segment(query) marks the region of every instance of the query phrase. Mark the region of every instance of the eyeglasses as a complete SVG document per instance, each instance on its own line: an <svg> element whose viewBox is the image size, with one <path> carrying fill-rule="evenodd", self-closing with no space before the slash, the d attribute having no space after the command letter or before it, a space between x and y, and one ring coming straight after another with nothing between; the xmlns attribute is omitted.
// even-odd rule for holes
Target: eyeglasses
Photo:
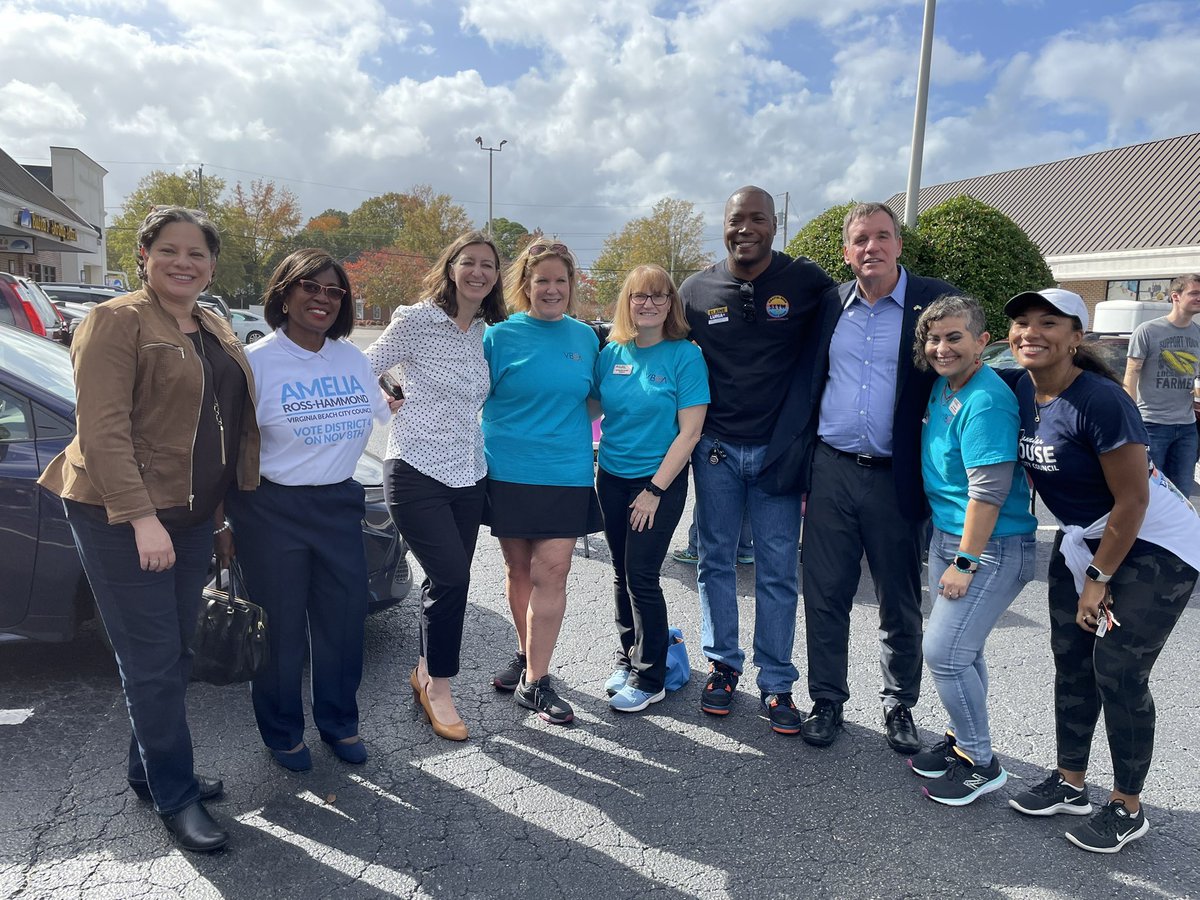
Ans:
<svg viewBox="0 0 1200 900"><path fill-rule="evenodd" d="M341 302L347 295L347 291L337 286L323 285L307 279L298 279L297 284L303 292L311 296L316 296L323 293L330 300L334 302Z"/></svg>
<svg viewBox="0 0 1200 900"><path fill-rule="evenodd" d="M648 303L656 307L660 307L664 305L669 301L670 297L669 293L658 293L650 294L639 292L629 294L629 299L631 303L639 305L644 305Z"/></svg>
<svg viewBox="0 0 1200 900"><path fill-rule="evenodd" d="M566 245L559 243L539 243L530 244L529 251L529 256L535 256L550 252L561 254L571 254Z"/></svg>
<svg viewBox="0 0 1200 900"><path fill-rule="evenodd" d="M739 292L742 303L742 316L744 321L753 323L756 319L756 310L754 300L755 292L753 283L749 282L743 282L739 288Z"/></svg>

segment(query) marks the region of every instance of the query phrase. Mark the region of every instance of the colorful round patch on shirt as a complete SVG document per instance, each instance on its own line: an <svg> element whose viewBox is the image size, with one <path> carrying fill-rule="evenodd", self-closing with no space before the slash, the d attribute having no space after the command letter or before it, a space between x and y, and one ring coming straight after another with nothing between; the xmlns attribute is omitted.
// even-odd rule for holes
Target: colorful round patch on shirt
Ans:
<svg viewBox="0 0 1200 900"><path fill-rule="evenodd" d="M783 296L775 295L770 298L766 303L766 311L768 316L775 319L786 318L790 308L788 301Z"/></svg>

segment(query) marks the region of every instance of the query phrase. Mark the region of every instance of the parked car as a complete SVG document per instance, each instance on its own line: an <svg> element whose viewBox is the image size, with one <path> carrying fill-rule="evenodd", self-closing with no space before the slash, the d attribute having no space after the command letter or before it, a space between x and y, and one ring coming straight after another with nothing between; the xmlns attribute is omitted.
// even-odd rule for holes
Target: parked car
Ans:
<svg viewBox="0 0 1200 900"><path fill-rule="evenodd" d="M35 483L43 469L73 438L75 430L75 394L69 354L65 347L10 326L0 326L0 507L3 517L0 545L0 642L19 640L64 641L73 638L80 624L95 617L95 608L60 500ZM364 453L355 472L367 492L367 508L362 528L370 575L370 611L375 612L401 602L411 590L412 578L405 544L390 519L383 497L383 464L377 457Z"/></svg>
<svg viewBox="0 0 1200 900"><path fill-rule="evenodd" d="M69 282L55 281L41 283L43 287L48 291L51 286L58 286L66 288L80 288L87 289L96 288L115 291L123 293L127 293L129 289L109 284L98 284L83 282Z"/></svg>
<svg viewBox="0 0 1200 900"><path fill-rule="evenodd" d="M91 307L56 299L54 302L61 315L66 319L67 331L63 343L70 345L78 325L90 311Z"/></svg>
<svg viewBox="0 0 1200 900"><path fill-rule="evenodd" d="M231 324L235 333L243 343L250 344L260 339L272 331L265 319L246 310L234 309L231 313Z"/></svg>
<svg viewBox="0 0 1200 900"><path fill-rule="evenodd" d="M231 309L222 297L205 292L200 294L197 301L199 304L223 317L229 323L232 319Z"/></svg>
<svg viewBox="0 0 1200 900"><path fill-rule="evenodd" d="M47 338L47 330L42 317L36 309L36 300L26 289L17 277L8 273L0 272L0 324L11 326Z"/></svg>
<svg viewBox="0 0 1200 900"><path fill-rule="evenodd" d="M1123 379L1126 366L1129 335L1103 334L1089 332L1084 335L1084 340L1110 368L1119 379ZM996 369L1014 369L1020 367L1013 356L1008 341L993 341L986 346L981 355L982 362Z"/></svg>
<svg viewBox="0 0 1200 900"><path fill-rule="evenodd" d="M82 305L95 305L124 295L128 292L122 290L100 286L82 285L65 285L58 283L46 283L41 286L53 300L70 302Z"/></svg>

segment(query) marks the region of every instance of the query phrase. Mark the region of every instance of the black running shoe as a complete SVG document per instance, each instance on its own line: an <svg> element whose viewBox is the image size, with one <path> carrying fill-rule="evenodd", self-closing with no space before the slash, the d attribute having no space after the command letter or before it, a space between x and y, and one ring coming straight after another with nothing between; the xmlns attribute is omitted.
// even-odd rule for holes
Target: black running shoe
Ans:
<svg viewBox="0 0 1200 900"><path fill-rule="evenodd" d="M528 685L523 675L514 693L514 698L517 704L538 713L539 717L549 723L562 725L573 721L573 709L567 702L559 697L551 684L549 674Z"/></svg>
<svg viewBox="0 0 1200 900"><path fill-rule="evenodd" d="M794 702L790 691L781 693L763 694L760 701L765 716L770 722L772 730L776 733L784 735L797 735L800 731L803 717Z"/></svg>
<svg viewBox="0 0 1200 900"><path fill-rule="evenodd" d="M1125 845L1145 835L1149 829L1149 823L1142 808L1135 814L1129 813L1123 800L1115 799L1104 806L1090 820L1066 832L1065 836L1073 845L1092 852L1110 854L1118 852Z"/></svg>
<svg viewBox="0 0 1200 900"><path fill-rule="evenodd" d="M944 775L949 765L952 751L956 743L955 735L951 732L947 731L943 740L939 742L929 749L916 754L909 758L908 762L914 774L926 778L937 778Z"/></svg>
<svg viewBox="0 0 1200 900"><path fill-rule="evenodd" d="M1086 787L1077 788L1067 782L1058 770L1054 770L1043 782L1009 800L1009 805L1021 813L1034 816L1049 816L1061 813L1080 816L1092 814L1093 808L1089 801Z"/></svg>
<svg viewBox="0 0 1200 900"><path fill-rule="evenodd" d="M517 652L505 667L501 669L495 674L492 682L495 689L507 692L512 692L517 688L524 674L528 662L525 654Z"/></svg>
<svg viewBox="0 0 1200 900"><path fill-rule="evenodd" d="M935 802L951 806L965 806L981 796L996 790L1004 785L1008 776L994 755L987 766L976 765L959 750L954 749L944 774L927 782L922 788L924 795Z"/></svg>
<svg viewBox="0 0 1200 900"><path fill-rule="evenodd" d="M724 716L728 714L740 675L741 674L722 662L713 661L710 665L710 673L703 690L700 703L702 711L714 715Z"/></svg>

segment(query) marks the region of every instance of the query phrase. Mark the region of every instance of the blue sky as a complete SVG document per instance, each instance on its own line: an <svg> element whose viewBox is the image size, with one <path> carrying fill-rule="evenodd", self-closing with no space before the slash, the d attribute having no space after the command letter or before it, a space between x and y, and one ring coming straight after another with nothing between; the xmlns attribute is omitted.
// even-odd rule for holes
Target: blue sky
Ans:
<svg viewBox="0 0 1200 900"><path fill-rule="evenodd" d="M923 0L672 0L427 0L420 2L265 0L0 0L5 29L0 34L0 147L23 162L45 162L50 145L76 146L107 167L106 204L112 209L147 171L196 166L234 182L265 174L294 191L310 216L330 206L350 210L372 194L427 183L457 199L480 224L487 216L487 160L473 140L510 141L496 160L496 214L560 235L590 261L608 235L667 195L693 201L706 216L706 249L720 254L719 214L727 193L748 181L790 198L792 232L811 216L846 199L884 199L905 186ZM1116 0L939 0L923 183L931 184L1194 131L1200 119L1200 5L1191 0L1138 3Z"/></svg>

